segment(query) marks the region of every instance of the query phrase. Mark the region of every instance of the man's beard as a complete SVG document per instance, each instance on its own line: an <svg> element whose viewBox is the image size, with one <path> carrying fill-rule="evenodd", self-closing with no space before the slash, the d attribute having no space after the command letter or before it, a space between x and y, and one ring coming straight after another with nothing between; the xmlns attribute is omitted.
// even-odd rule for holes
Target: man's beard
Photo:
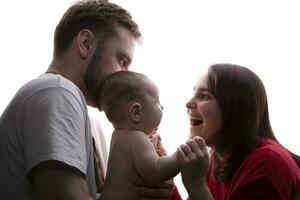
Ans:
<svg viewBox="0 0 300 200"><path fill-rule="evenodd" d="M100 91L97 90L100 88L99 86L103 80L104 76L102 76L96 73L98 70L99 72L99 68L102 68L102 64L101 63L103 59L102 58L101 53L102 51L98 48L97 48L86 71L84 75L84 83L87 94L88 95L90 99L89 99L94 106L97 106L98 103L96 102L98 101L97 97L100 92Z"/></svg>

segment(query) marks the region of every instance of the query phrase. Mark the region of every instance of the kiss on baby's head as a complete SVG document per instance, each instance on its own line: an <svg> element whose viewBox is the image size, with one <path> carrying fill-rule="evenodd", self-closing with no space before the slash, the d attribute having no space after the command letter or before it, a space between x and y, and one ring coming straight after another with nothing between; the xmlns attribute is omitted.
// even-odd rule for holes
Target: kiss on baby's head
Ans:
<svg viewBox="0 0 300 200"><path fill-rule="evenodd" d="M98 91L98 98L99 108L104 111L109 121L113 124L115 128L135 128L142 129L146 134L150 131L156 129L160 122L162 113L162 108L159 102L159 94L157 86L145 75L140 73L129 71L121 71L110 75L102 82L101 87Z"/></svg>

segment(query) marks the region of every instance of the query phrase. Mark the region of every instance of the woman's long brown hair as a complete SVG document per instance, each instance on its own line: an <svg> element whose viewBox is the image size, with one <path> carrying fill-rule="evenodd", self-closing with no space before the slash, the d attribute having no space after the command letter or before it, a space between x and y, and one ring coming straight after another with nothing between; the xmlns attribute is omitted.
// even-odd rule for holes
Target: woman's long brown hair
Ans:
<svg viewBox="0 0 300 200"><path fill-rule="evenodd" d="M267 97L263 82L261 80L257 75L247 68L241 66L229 64L217 64L210 66L208 72L208 89L215 97L221 109L223 126L221 131L215 139L216 142L212 151L212 162L214 162L214 172L216 180L221 180L223 181L230 180L243 160L257 144L258 140L261 138L268 138L278 143L271 127L269 116ZM290 154L300 169L300 157L289 151Z"/></svg>

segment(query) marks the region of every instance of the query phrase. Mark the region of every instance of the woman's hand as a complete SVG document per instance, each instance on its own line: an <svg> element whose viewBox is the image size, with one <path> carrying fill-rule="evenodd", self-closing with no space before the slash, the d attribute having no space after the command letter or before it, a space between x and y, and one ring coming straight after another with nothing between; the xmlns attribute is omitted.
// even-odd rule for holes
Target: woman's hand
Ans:
<svg viewBox="0 0 300 200"><path fill-rule="evenodd" d="M205 184L206 185L205 180L209 167L209 157L205 142L204 142L203 138L197 136L192 139L190 139L185 143L187 144L182 144L178 149L177 151L179 156L179 160L181 165L181 172L182 180L184 185L188 191L192 189L193 188L197 188L201 187Z"/></svg>

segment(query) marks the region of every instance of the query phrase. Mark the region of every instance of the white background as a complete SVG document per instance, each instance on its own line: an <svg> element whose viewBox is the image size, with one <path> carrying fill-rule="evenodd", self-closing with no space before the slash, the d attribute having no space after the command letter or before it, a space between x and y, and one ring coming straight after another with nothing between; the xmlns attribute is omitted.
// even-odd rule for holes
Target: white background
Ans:
<svg viewBox="0 0 300 200"><path fill-rule="evenodd" d="M215 1L187 0L183 1L175 0L112 0L129 10L139 25L144 38L142 45L137 48L132 68L134 70L145 73L155 81L160 89L162 103L164 107L164 115L159 131L169 153L175 151L178 146L185 141L189 133L189 124L184 103L192 96L192 89L198 78L207 68L211 63L227 62L246 66L259 75L265 84L268 96L271 122L276 135L282 144L296 153L300 155L299 136L299 129L300 97L299 92L300 80L298 72L299 65L300 33L299 27L300 11L297 1L287 0L255 0L247 1L239 0ZM8 103L18 89L26 82L45 72L52 59L53 41L54 30L63 13L73 1L69 0L53 0L49 1L31 0L25 1L17 0L15 1L1 1L0 14L0 113L2 113ZM90 111L100 119L108 142L110 137L111 127L103 115L94 110ZM176 181L184 198L186 194L180 182L180 176L177 176Z"/></svg>

